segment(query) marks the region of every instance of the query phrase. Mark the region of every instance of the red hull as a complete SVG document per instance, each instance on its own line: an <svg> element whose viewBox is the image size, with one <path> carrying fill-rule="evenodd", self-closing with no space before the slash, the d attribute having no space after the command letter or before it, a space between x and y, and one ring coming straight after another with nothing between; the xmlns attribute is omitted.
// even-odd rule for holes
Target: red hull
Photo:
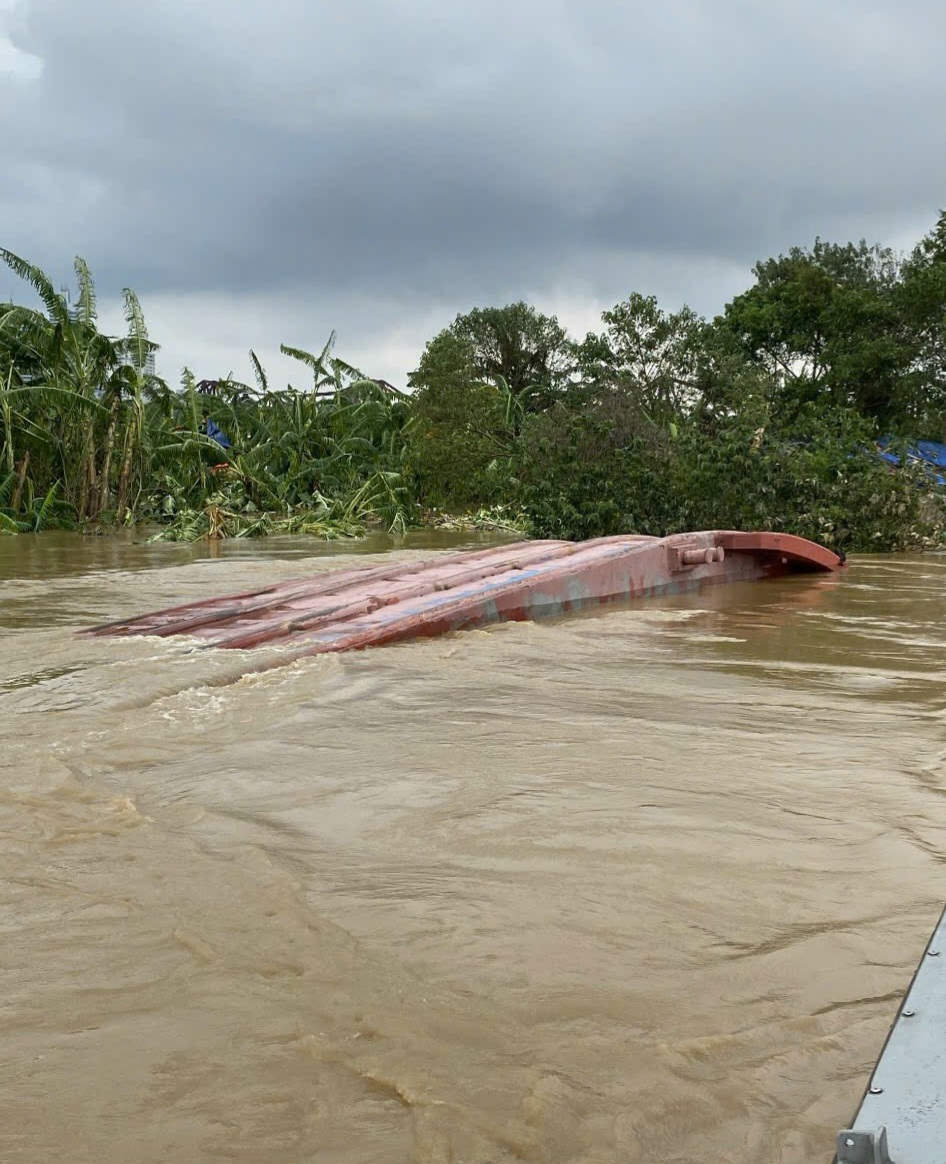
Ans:
<svg viewBox="0 0 946 1164"><path fill-rule="evenodd" d="M423 561L334 572L259 590L196 602L91 629L95 635L189 635L219 648L246 649L261 645L285 647L289 657L358 649L444 633L500 621L537 619L640 597L681 592L712 584L761 579L797 570L830 571L842 565L838 556L818 545L790 535L713 531L658 538L625 536L578 543L546 541L527 542Z"/></svg>

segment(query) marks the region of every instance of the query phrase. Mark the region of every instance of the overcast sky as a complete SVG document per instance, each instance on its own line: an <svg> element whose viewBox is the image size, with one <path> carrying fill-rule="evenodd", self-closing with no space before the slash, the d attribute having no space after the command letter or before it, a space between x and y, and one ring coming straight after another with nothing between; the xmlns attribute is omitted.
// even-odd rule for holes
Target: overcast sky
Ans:
<svg viewBox="0 0 946 1164"><path fill-rule="evenodd" d="M292 365L277 354L280 341L317 350L337 328L339 355L401 385L427 340L463 309L527 298L580 335L597 325L599 312L635 290L712 314L749 282L752 262L817 236L911 246L946 203L946 5L940 0L622 0L200 0L0 0L0 103L4 148L0 185L0 244L38 263L63 285L78 252L94 269L106 324L118 328L118 296L130 284L142 298L163 375L176 382L185 363L200 377L250 374L246 351L253 346L279 382ZM4 270L0 299L26 295Z"/></svg>

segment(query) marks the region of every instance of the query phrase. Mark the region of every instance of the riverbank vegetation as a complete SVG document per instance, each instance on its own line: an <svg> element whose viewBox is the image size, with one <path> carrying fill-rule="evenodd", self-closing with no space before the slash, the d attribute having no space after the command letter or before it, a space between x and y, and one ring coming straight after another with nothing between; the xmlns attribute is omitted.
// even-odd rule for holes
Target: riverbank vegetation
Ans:
<svg viewBox="0 0 946 1164"><path fill-rule="evenodd" d="M319 352L283 347L300 365L300 386L273 387L252 351L253 383L224 378L197 383L188 370L174 387L153 373L154 344L133 291L123 292L126 334L118 339L100 331L93 275L76 259L74 291L58 291L44 271L6 250L0 256L38 298L38 305L0 304L0 533L138 525L160 538L243 537L279 531L354 537L375 524L396 532L424 522L573 538L628 532L661 534L699 528L763 528L795 532L843 550L886 550L942 542L942 488L928 469L905 458L896 473L877 453L878 438L942 440L946 431L946 213L909 257L864 244L816 244L757 264L752 285L710 321L687 309L668 313L653 298L636 292L602 315L602 329L579 340L526 303L468 311L429 341L404 392L368 377L335 354L333 335Z"/></svg>

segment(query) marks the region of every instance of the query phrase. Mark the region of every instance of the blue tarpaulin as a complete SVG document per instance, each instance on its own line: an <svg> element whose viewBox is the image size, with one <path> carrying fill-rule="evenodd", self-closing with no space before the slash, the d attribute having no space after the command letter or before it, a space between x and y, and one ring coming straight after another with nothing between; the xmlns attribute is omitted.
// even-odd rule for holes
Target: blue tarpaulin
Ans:
<svg viewBox="0 0 946 1164"><path fill-rule="evenodd" d="M946 444L930 441L918 441L907 446L906 451L906 457L909 462L918 463L938 468L946 469ZM892 442L892 438L886 437L878 442L879 455L884 460L893 465L901 465L901 455L889 451L889 446ZM939 474L931 473L931 478L939 485L946 485L946 478Z"/></svg>
<svg viewBox="0 0 946 1164"><path fill-rule="evenodd" d="M231 443L222 429L217 426L213 420L208 418L206 422L206 430L207 436L214 440L224 448L232 448Z"/></svg>

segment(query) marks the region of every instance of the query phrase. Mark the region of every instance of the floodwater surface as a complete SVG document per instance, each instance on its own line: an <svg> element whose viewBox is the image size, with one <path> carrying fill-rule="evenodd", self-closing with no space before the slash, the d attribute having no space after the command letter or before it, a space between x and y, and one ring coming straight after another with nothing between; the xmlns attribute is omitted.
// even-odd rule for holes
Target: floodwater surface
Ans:
<svg viewBox="0 0 946 1164"><path fill-rule="evenodd" d="M946 558L935 556L857 558L843 574L754 583L543 624L511 624L408 645L315 659L241 678L249 653L197 651L185 640L84 638L75 632L99 621L345 565L344 550L300 539L199 549L47 535L0 539L0 1160L5 1164L407 1164L805 1163L830 1159L836 1131L848 1123L946 895ZM412 558L449 543L375 541L352 548Z"/></svg>

